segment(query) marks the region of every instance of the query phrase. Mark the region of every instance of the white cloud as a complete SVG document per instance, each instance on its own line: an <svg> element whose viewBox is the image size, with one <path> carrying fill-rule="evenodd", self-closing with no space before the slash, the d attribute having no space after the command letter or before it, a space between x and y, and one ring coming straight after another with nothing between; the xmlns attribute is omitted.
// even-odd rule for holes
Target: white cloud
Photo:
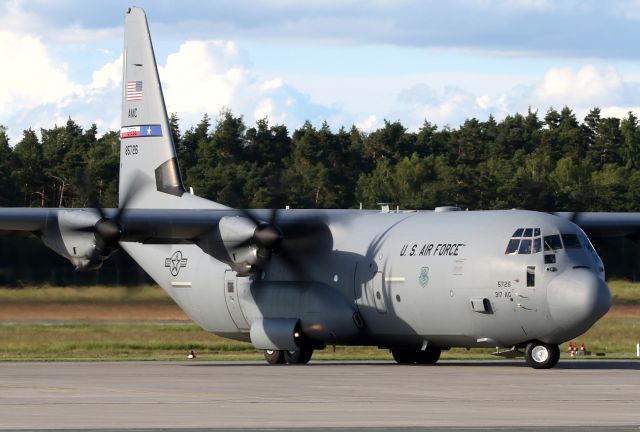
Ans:
<svg viewBox="0 0 640 432"><path fill-rule="evenodd" d="M83 28L76 25L72 26L60 29L47 31L47 35L50 39L62 44L89 44L95 42L100 42L105 40L121 38L123 27L104 28L96 29Z"/></svg>
<svg viewBox="0 0 640 432"><path fill-rule="evenodd" d="M42 104L50 103L60 106L66 105L75 93L81 92L81 87L70 80L66 71L55 63L50 56L46 47L38 38L27 35L19 35L5 31L0 31L0 58L12 59L0 68L0 115L6 116L18 110L28 110Z"/></svg>
<svg viewBox="0 0 640 432"><path fill-rule="evenodd" d="M26 31L30 28L41 28L44 24L44 20L40 18L37 14L29 13L25 12L22 7L22 2L18 0L10 0L3 5L5 10L0 10L0 28L6 31L22 33Z"/></svg>
<svg viewBox="0 0 640 432"><path fill-rule="evenodd" d="M476 97L475 101L477 106L484 110L488 109L490 106L491 102L491 98L487 95L484 95Z"/></svg>
<svg viewBox="0 0 640 432"><path fill-rule="evenodd" d="M61 65L53 56L49 47L39 38L31 35L0 31L0 57L13 59L0 70L0 123L8 126L11 143L14 144L20 141L23 129L32 128L38 132L40 128L45 128L66 124L67 119L71 117L85 128L96 122L100 132L119 127L119 99L122 68L122 57L107 63L92 72L92 82L83 85L72 79L70 75L74 70L65 65Z"/></svg>
<svg viewBox="0 0 640 432"><path fill-rule="evenodd" d="M276 78L274 79L265 81L260 84L260 90L266 92L271 90L275 90L280 88L283 86L283 82L281 78Z"/></svg>
<svg viewBox="0 0 640 432"><path fill-rule="evenodd" d="M372 114L362 121L358 122L355 123L355 126L359 129L363 131L368 132L372 131L379 123L378 118L376 115Z"/></svg>
<svg viewBox="0 0 640 432"><path fill-rule="evenodd" d="M272 99L266 98L259 102L258 106L254 113L254 119L258 120L259 119L270 118L273 120L272 115L273 117L273 112L274 108Z"/></svg>
<svg viewBox="0 0 640 432"><path fill-rule="evenodd" d="M311 103L308 97L298 91L280 78L264 78L257 75L234 41L209 40L207 41L188 41L183 43L176 52L169 55L165 66L159 68L168 111L178 113L182 125L186 127L197 123L204 113L216 114L223 109L230 109L236 115L246 115L249 123L266 117L273 123L286 123L289 127L298 128L307 119L317 123L328 118L335 110Z"/></svg>
<svg viewBox="0 0 640 432"><path fill-rule="evenodd" d="M608 106L601 109L601 117L615 117L621 119L627 117L629 112L631 112L638 117L640 117L640 106L629 106L625 107L615 106Z"/></svg>
<svg viewBox="0 0 640 432"><path fill-rule="evenodd" d="M613 95L617 95L622 86L622 80L619 74L611 67L599 69L592 65L586 65L577 70L570 68L552 68L547 71L542 82L535 91L535 95L540 102L552 105L580 105L586 103L596 105L608 101Z"/></svg>
<svg viewBox="0 0 640 432"><path fill-rule="evenodd" d="M92 81L87 88L91 89L101 89L109 87L116 87L122 84L122 66L123 57L121 54L117 59L112 62L106 64L92 73Z"/></svg>
<svg viewBox="0 0 640 432"><path fill-rule="evenodd" d="M205 113L217 113L225 107L231 107L235 93L246 80L246 70L239 58L235 49L228 49L231 45L223 41L187 41L182 44L177 52L169 55L165 66L159 68L167 105L170 112L178 112L183 119L189 119L193 124Z"/></svg>
<svg viewBox="0 0 640 432"><path fill-rule="evenodd" d="M392 118L398 118L408 127L412 130L416 130L422 126L424 120L440 125L450 125L455 127L471 117L486 118L486 111L491 111L490 96L476 96L470 91L454 86L447 86L441 89L433 88L424 84L418 84L400 92L399 101L405 104Z"/></svg>

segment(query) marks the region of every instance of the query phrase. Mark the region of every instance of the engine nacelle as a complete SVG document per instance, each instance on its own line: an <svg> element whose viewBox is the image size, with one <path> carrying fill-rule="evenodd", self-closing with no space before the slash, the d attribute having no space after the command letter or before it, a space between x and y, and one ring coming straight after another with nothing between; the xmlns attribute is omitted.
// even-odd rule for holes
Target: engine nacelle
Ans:
<svg viewBox="0 0 640 432"><path fill-rule="evenodd" d="M251 326L250 333L251 343L258 349L289 350L294 350L298 349L301 336L299 320L291 318L262 318L254 321Z"/></svg>
<svg viewBox="0 0 640 432"><path fill-rule="evenodd" d="M246 275L250 273L252 269L263 265L266 260L270 257L269 251L264 250L254 243L247 243L253 238L256 228L256 224L248 218L238 216L222 217L218 225L220 237L229 256L230 260L229 264L232 265L239 275Z"/></svg>
<svg viewBox="0 0 640 432"><path fill-rule="evenodd" d="M48 220L40 238L46 246L70 260L77 271L86 271L100 268L103 262L111 253L106 254L97 247L94 232L82 230L88 226L92 226L99 220L99 216L88 211L82 210L56 212L56 217Z"/></svg>
<svg viewBox="0 0 640 432"><path fill-rule="evenodd" d="M350 341L359 334L362 322L353 303L337 290L325 284L314 282L276 282L267 281L248 284L245 289L240 285L239 297L243 313L251 327L250 333L252 342L259 348L257 342L263 346L270 342L269 349L297 349L291 347L295 342L295 334L299 333L314 340L330 344Z"/></svg>

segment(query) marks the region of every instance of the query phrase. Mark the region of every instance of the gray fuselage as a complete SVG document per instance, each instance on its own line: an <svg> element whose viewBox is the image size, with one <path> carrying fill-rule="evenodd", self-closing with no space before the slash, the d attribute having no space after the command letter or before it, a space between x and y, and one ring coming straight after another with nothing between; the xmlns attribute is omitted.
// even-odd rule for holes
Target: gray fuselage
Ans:
<svg viewBox="0 0 640 432"><path fill-rule="evenodd" d="M298 319L304 334L325 344L358 344L388 347L420 346L426 343L440 347L508 347L534 340L558 344L582 334L607 312L611 302L602 263L582 231L570 221L550 214L520 210L494 211L396 212L284 210L284 218L306 213L323 214L331 233L327 245L301 257L308 279L301 281L275 255L266 268L249 277L238 277L232 269L206 252L217 239L201 238L198 245L149 245L123 242L123 247L169 294L192 319L206 330L234 339L254 341L252 326L259 321L269 319ZM519 229L521 235L515 239L521 249L509 253L508 246Z"/></svg>

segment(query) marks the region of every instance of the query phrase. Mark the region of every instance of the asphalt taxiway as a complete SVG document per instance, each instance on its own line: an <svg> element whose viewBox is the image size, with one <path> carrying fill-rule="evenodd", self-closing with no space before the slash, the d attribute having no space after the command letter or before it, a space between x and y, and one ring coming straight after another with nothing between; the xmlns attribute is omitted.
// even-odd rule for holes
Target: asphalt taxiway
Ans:
<svg viewBox="0 0 640 432"><path fill-rule="evenodd" d="M553 370L533 370L518 362L443 362L435 366L401 366L388 362L311 363L305 366L272 366L251 362L194 362L94 362L0 363L0 429L125 429L274 428L352 428L364 430L374 427L390 430L419 427L444 428L523 428L560 430L640 430L640 361L563 361Z"/></svg>

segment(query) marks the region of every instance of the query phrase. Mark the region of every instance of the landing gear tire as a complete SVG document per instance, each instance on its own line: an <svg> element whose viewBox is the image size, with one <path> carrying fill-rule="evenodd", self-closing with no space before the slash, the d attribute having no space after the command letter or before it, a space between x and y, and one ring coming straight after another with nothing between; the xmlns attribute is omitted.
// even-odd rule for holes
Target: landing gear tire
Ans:
<svg viewBox="0 0 640 432"><path fill-rule="evenodd" d="M427 348L426 350L404 349L397 348L390 350L395 361L399 364L434 364L439 360L441 353L441 348Z"/></svg>
<svg viewBox="0 0 640 432"><path fill-rule="evenodd" d="M291 350L283 352L286 363L290 365L295 364L307 364L310 360L313 354L313 348L306 346L302 345L298 350Z"/></svg>
<svg viewBox="0 0 640 432"><path fill-rule="evenodd" d="M272 365L283 364L286 362L284 352L280 350L264 350L264 357L268 364Z"/></svg>
<svg viewBox="0 0 640 432"><path fill-rule="evenodd" d="M435 364L439 360L441 353L441 349L437 348L427 348L426 350L420 351L417 359L416 363L421 364Z"/></svg>
<svg viewBox="0 0 640 432"><path fill-rule="evenodd" d="M394 359L398 364L414 364L416 360L415 350L403 349L391 349L391 352Z"/></svg>
<svg viewBox="0 0 640 432"><path fill-rule="evenodd" d="M525 357L527 364L534 369L549 369L554 367L558 362L560 357L560 353L558 345L548 344L541 342L531 342L526 346Z"/></svg>

